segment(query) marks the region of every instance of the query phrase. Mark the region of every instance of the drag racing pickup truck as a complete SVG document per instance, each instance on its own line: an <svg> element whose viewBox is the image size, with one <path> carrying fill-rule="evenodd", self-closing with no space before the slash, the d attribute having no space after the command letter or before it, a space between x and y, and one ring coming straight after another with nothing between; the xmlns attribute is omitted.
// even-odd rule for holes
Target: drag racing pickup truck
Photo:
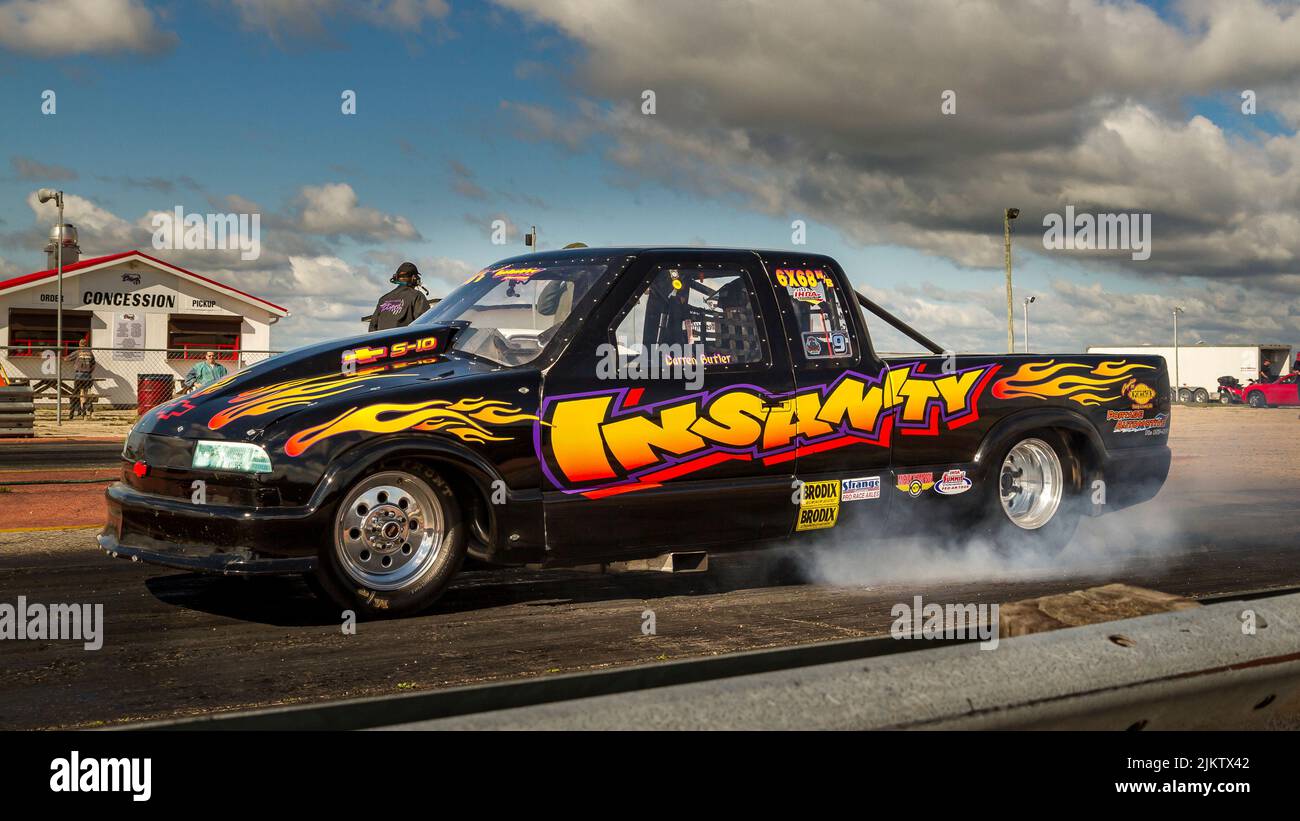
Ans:
<svg viewBox="0 0 1300 821"><path fill-rule="evenodd" d="M407 615L433 603L469 555L481 563L546 567L640 563L675 552L701 553L819 536L853 544L918 527L948 529L1010 549L1058 550L1069 541L1081 516L1116 510L1154 497L1169 471L1170 383L1162 357L1065 354L998 355L952 354L856 291L835 259L802 252L620 246L517 256L482 269L409 326L288 351L153 409L140 418L124 446L122 478L108 489L108 522L98 541L109 554L176 568L225 574L303 573L318 595L366 615ZM867 322L892 325L931 354L882 358L873 347Z"/></svg>

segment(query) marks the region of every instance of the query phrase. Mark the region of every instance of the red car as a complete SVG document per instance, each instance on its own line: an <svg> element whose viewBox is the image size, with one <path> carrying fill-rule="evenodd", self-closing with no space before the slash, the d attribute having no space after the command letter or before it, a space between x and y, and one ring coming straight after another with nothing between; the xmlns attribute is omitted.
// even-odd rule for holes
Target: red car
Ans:
<svg viewBox="0 0 1300 821"><path fill-rule="evenodd" d="M1300 372L1294 371L1271 383L1251 382L1244 386L1234 385L1221 385L1221 397L1231 395L1231 401L1245 403L1257 408L1279 405L1300 405Z"/></svg>

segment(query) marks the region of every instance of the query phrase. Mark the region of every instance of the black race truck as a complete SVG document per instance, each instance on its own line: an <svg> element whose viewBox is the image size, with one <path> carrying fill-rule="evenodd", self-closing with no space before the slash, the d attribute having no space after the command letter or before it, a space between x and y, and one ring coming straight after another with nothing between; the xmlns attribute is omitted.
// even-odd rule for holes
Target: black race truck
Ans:
<svg viewBox="0 0 1300 821"><path fill-rule="evenodd" d="M98 541L109 554L177 568L226 574L302 573L321 596L371 615L409 614L433 603L468 556L497 565L573 566L751 546L825 534L864 541L919 526L948 528L1000 544L1055 550L1067 543L1080 519L1151 499L1168 475L1169 382L1163 358L1137 355L952 355L853 289L842 268L830 257L801 252L637 247L569 250L516 257L482 269L409 327L318 344L284 353L147 412L124 445L122 479L107 490L109 520ZM868 318L907 333L932 355L881 358L872 347Z"/></svg>

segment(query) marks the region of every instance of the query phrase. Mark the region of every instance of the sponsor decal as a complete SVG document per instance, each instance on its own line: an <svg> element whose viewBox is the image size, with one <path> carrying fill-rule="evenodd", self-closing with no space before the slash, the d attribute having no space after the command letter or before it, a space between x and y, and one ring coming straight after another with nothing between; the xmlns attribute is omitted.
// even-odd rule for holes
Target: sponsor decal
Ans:
<svg viewBox="0 0 1300 821"><path fill-rule="evenodd" d="M789 394L775 395L755 385L740 384L643 405L629 400L630 387L547 398L534 429L534 446L550 483L567 492L585 494L592 498L655 486L731 460L761 460L764 465L779 464L803 455L857 444L888 448L893 435L935 436L978 420L978 399L1000 366L982 365L949 374L923 372L919 362L884 370L873 376L847 371L828 384L810 386Z"/></svg>
<svg viewBox="0 0 1300 821"><path fill-rule="evenodd" d="M1066 398L1085 406L1098 405L1121 399L1123 395L1121 386L1132 378L1135 371L1154 370L1153 366L1137 363L1129 364L1124 360L1102 362L1094 364L1048 361L1022 364L1016 373L995 382L992 394L999 399L1030 397L1041 399Z"/></svg>
<svg viewBox="0 0 1300 821"><path fill-rule="evenodd" d="M796 531L802 531L830 528L836 524L839 510L841 483L836 480L807 482L801 486L800 503Z"/></svg>
<svg viewBox="0 0 1300 821"><path fill-rule="evenodd" d="M881 492L881 477L876 476L842 480L841 501L845 502L880 498Z"/></svg>
<svg viewBox="0 0 1300 821"><path fill-rule="evenodd" d="M822 359L846 356L851 354L851 345L847 333L841 332L803 332L802 336L805 357L809 359Z"/></svg>
<svg viewBox="0 0 1300 821"><path fill-rule="evenodd" d="M930 489L934 484L933 472L913 473L897 474L896 479L896 488L907 493L914 498L920 496L922 492Z"/></svg>
<svg viewBox="0 0 1300 821"><path fill-rule="evenodd" d="M364 346L342 352L341 359L344 364L351 363L358 365L369 364L386 358L395 359L415 353L427 353L437 349L438 339L435 335L416 340L404 341L393 344L390 348L386 346Z"/></svg>
<svg viewBox="0 0 1300 821"><path fill-rule="evenodd" d="M833 278L822 269L802 269L778 268L775 272L775 276L779 284L787 289L793 294L794 289L820 289L833 287Z"/></svg>
<svg viewBox="0 0 1300 821"><path fill-rule="evenodd" d="M1128 433L1143 431L1148 435L1161 435L1168 426L1168 420L1166 414L1158 414L1157 416L1147 419L1119 419L1112 430L1116 433Z"/></svg>
<svg viewBox="0 0 1300 821"><path fill-rule="evenodd" d="M960 469L949 469L942 474L939 481L935 483L934 488L935 492L944 495L955 495L963 493L970 489L972 485L972 481L967 475L965 471Z"/></svg>
<svg viewBox="0 0 1300 821"><path fill-rule="evenodd" d="M183 399L178 402L170 405L163 411L158 414L158 420L164 420L179 417L196 408L188 399Z"/></svg>
<svg viewBox="0 0 1300 821"><path fill-rule="evenodd" d="M1121 394L1128 397L1133 403L1132 407L1136 409L1149 409L1156 393L1154 389L1149 386L1134 379L1130 379L1121 389Z"/></svg>
<svg viewBox="0 0 1300 821"><path fill-rule="evenodd" d="M794 300L805 302L813 305L817 305L825 301L825 296L820 287L816 288L797 287L788 289L791 296Z"/></svg>
<svg viewBox="0 0 1300 821"><path fill-rule="evenodd" d="M802 335L804 352L806 357L812 359L830 357L830 352L829 338L826 334L814 332L804 332Z"/></svg>
<svg viewBox="0 0 1300 821"><path fill-rule="evenodd" d="M524 267L507 265L500 267L483 269L468 279L465 284L476 283L489 276L499 280L506 280L518 283L525 283L538 273L547 269L540 267Z"/></svg>
<svg viewBox="0 0 1300 821"><path fill-rule="evenodd" d="M1111 421L1141 419L1144 418L1144 411L1140 410L1117 411L1109 409L1106 413L1106 420Z"/></svg>

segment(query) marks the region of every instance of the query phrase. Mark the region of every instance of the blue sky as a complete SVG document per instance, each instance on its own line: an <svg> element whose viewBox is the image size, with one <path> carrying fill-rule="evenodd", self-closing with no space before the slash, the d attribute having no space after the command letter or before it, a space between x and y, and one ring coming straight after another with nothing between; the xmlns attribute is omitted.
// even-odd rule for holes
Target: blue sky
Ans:
<svg viewBox="0 0 1300 821"><path fill-rule="evenodd" d="M929 285L951 295L949 309L968 291L994 301L1003 276L996 262L979 264L926 242L919 224L872 242L873 226L848 225L799 208L758 208L724 186L680 186L611 159L620 135L591 131L589 106L604 112L624 103L601 84L599 44L574 35L566 21L486 3L452 2L443 15L436 1L415 27L379 23L322 6L321 31L284 22L260 26L216 3L159 3L113 0L149 11L155 31L172 40L170 46L91 53L72 47L52 60L13 46L0 50L0 100L6 112L0 207L0 273L12 275L41 267L41 248L28 242L35 219L26 195L41 184L55 184L132 223L151 210L211 211L231 195L288 218L305 187L346 182L362 207L407 220L421 236L312 237L313 249L368 272L361 288L382 287L395 258L450 260L472 269L523 250L517 231L504 248L490 244L488 221L500 214L522 229L538 224L544 245L664 243L788 247L791 218L807 219L809 249L835 255L862 283L892 293ZM1016 275L1018 292L1050 295L1055 281L1102 287L1107 294L1172 294L1199 286L1156 268L1143 277L1105 262L1043 255L1033 223L1019 226ZM1250 122L1235 116L1233 91L1209 87L1158 103L1174 125L1202 114L1231 139L1260 145L1271 137L1294 138L1294 128L1268 107ZM300 317L277 329L291 343L346 329L341 323L314 323ZM14 157L63 170L67 178L44 181L19 173ZM293 228L265 216L262 243L273 250ZM540 133L516 106L551 112L559 126ZM988 237L1000 240L999 201L986 204ZM86 255L124 250L95 244L109 239L82 232ZM41 115L42 90L58 92L58 115ZM357 115L339 112L344 89L357 92ZM996 327L971 330L971 340L998 339ZM1154 5L1163 21L1180 20L1168 3ZM1044 327L1064 344L1079 338ZM576 138L567 146L563 135L570 118ZM462 179L451 169L454 162L469 171Z"/></svg>

